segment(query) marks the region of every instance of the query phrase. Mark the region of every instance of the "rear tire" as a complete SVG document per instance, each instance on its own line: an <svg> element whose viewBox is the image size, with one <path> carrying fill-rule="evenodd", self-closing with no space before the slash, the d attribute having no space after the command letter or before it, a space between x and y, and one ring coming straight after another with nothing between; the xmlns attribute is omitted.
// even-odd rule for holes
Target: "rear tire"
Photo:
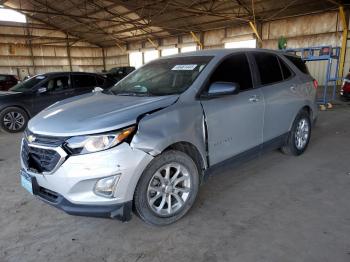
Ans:
<svg viewBox="0 0 350 262"><path fill-rule="evenodd" d="M169 150L156 157L148 166L143 173L136 187L134 197L134 203L136 214L147 223L158 226L167 225L175 222L185 215L192 206L197 196L199 184L199 176L197 167L193 160L186 154L182 152L173 150Z"/></svg>
<svg viewBox="0 0 350 262"><path fill-rule="evenodd" d="M297 156L303 154L306 149L309 143L311 135L311 129L312 127L309 113L307 111L303 110L298 114L293 123L293 125L285 145L281 148L281 150L284 154Z"/></svg>
<svg viewBox="0 0 350 262"><path fill-rule="evenodd" d="M4 109L4 110L0 112L0 130L7 133L15 133L23 131L26 128L28 121L29 118L27 114L23 109L16 107L9 107Z"/></svg>

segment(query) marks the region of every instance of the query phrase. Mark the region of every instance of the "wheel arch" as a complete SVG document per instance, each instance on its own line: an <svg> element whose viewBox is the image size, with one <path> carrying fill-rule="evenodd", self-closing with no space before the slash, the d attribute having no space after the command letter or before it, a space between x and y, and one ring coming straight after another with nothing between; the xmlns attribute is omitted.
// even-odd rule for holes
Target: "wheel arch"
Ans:
<svg viewBox="0 0 350 262"><path fill-rule="evenodd" d="M304 106L300 108L301 109L297 111L292 120L289 127L289 132L292 129L293 125L294 122L296 118L300 113L300 112L305 111L309 114L311 123L312 123L313 117L313 112L312 108L308 105L304 105Z"/></svg>
<svg viewBox="0 0 350 262"><path fill-rule="evenodd" d="M162 152L162 153L168 150L175 150L180 151L188 155L195 163L200 174L200 178L202 177L203 173L203 172L207 167L205 160L196 146L189 142L184 141L180 141L172 144L166 147Z"/></svg>
<svg viewBox="0 0 350 262"><path fill-rule="evenodd" d="M308 105L306 105L302 108L301 109L298 113L298 114L302 111L306 111L309 115L310 116L310 120L314 119L313 118L313 111L311 107Z"/></svg>
<svg viewBox="0 0 350 262"><path fill-rule="evenodd" d="M8 108L15 107L13 108L18 108L24 111L27 115L28 119L32 118L31 117L31 113L30 115L29 109L28 111L24 106L18 105L7 105L5 106L0 109L0 113Z"/></svg>

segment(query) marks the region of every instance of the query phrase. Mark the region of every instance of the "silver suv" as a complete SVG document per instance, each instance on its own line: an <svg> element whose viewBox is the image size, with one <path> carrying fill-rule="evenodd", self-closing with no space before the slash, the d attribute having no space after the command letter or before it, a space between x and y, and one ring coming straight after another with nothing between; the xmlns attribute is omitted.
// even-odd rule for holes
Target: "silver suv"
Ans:
<svg viewBox="0 0 350 262"><path fill-rule="evenodd" d="M218 167L242 162L258 155L263 151L279 148L284 152L293 155L300 155L305 151L310 139L312 124L317 117L316 86L305 65L298 57L268 50L250 49L212 50L183 54L157 60L149 63L137 70L108 90L70 98L54 104L41 112L30 121L21 144L21 182L26 189L46 202L71 214L78 215L118 218L122 220L130 220L132 208L139 217L148 223L162 225L173 223L186 214L195 201L199 186L209 174L213 174Z"/></svg>

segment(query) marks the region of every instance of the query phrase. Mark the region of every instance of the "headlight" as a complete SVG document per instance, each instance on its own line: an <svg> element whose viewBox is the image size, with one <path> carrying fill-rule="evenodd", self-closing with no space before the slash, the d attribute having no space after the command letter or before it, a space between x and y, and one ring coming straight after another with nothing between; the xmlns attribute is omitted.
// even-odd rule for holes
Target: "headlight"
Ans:
<svg viewBox="0 0 350 262"><path fill-rule="evenodd" d="M135 125L121 130L114 133L109 133L97 135L82 136L72 137L66 141L66 145L73 154L83 154L96 152L108 149L117 145L122 142L132 134L135 129Z"/></svg>

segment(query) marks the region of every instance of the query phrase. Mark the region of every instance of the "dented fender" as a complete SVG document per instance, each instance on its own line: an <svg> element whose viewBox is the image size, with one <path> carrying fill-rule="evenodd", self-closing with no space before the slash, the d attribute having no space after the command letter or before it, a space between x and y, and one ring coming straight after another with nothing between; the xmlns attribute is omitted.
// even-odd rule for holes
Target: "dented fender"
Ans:
<svg viewBox="0 0 350 262"><path fill-rule="evenodd" d="M195 102L192 101L187 103L183 101L180 103L175 103L161 110L145 115L139 120L137 130L130 144L131 147L139 149L153 156L156 156L172 145L179 142L186 142L191 144L197 148L206 167L207 167L206 154L206 142L203 110L199 101Z"/></svg>

